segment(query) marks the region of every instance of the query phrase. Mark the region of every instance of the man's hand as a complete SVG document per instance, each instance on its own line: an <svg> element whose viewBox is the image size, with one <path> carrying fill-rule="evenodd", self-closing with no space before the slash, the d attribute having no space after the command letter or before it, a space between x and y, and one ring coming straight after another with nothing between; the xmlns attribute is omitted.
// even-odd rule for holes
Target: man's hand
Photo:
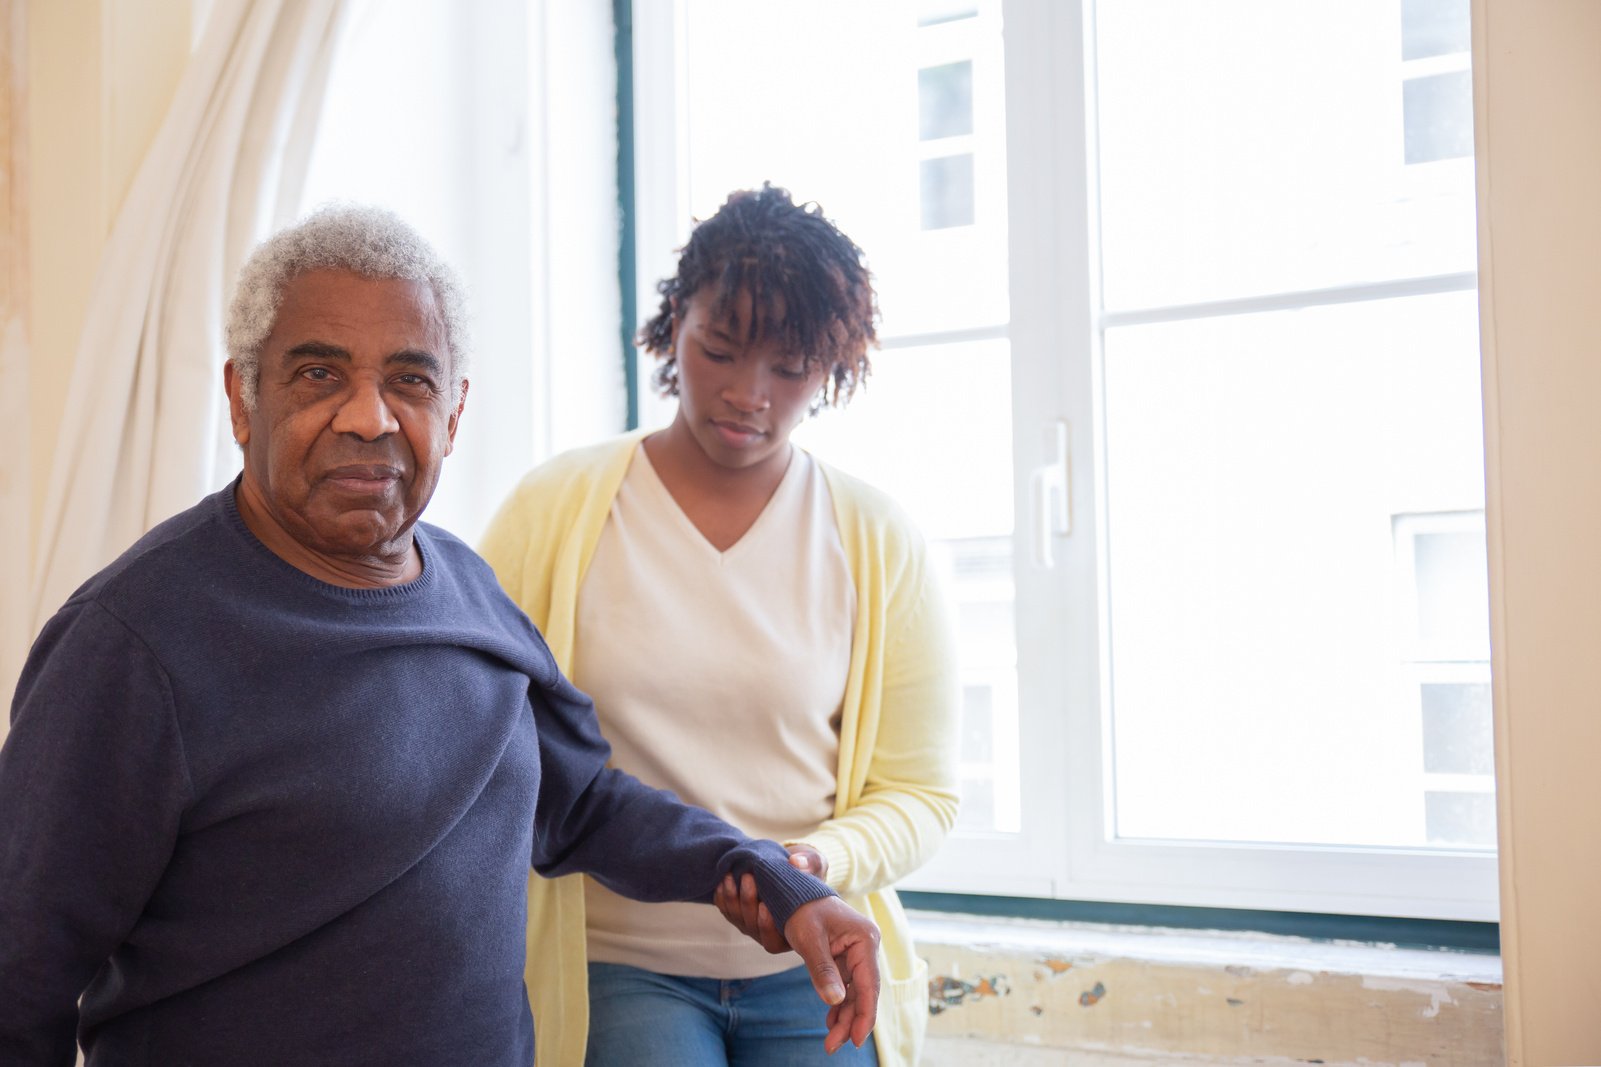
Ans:
<svg viewBox="0 0 1601 1067"><path fill-rule="evenodd" d="M732 875L725 877L714 894L714 903L730 923L773 953L795 950L805 963L819 996L829 1005L825 1051L836 1052L849 1038L858 1048L865 1042L875 1023L879 986L877 959L879 935L876 925L834 896L812 901L795 911L784 931L778 929L766 905L760 901L754 877L746 873L737 882ZM821 879L826 878L827 861L809 845L790 845L790 864Z"/></svg>
<svg viewBox="0 0 1601 1067"><path fill-rule="evenodd" d="M829 1005L825 1051L830 1054L842 1047L848 1038L858 1048L866 1041L875 1024L880 982L877 953L880 936L876 925L837 897L826 897L806 903L793 914L783 932L789 945L799 954L806 965L818 995Z"/></svg>
<svg viewBox="0 0 1601 1067"><path fill-rule="evenodd" d="M737 883L732 875L725 876L714 893L714 903L728 922L760 944L770 953L790 952L790 945L776 925L767 907L760 901L754 877L745 873ZM827 860L814 847L804 844L787 845L791 865L825 882L828 868Z"/></svg>

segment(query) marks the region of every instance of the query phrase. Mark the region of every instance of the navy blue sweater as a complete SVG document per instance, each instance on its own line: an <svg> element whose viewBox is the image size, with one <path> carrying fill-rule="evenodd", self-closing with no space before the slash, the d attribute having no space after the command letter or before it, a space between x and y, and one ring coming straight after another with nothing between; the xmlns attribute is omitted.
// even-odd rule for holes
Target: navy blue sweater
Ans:
<svg viewBox="0 0 1601 1067"><path fill-rule="evenodd" d="M404 586L354 591L316 581L268 552L242 524L229 488L160 526L73 595L38 638L19 684L0 764L0 1064L70 1065L75 1023L92 1065L448 1065L525 1067L533 1061L532 1029L521 981L527 872L590 872L614 890L644 900L707 899L723 871L752 868L779 921L828 890L789 866L778 844L750 841L727 824L604 766L609 754L588 700L559 674L541 638L474 552L440 529L417 526L424 574Z"/></svg>

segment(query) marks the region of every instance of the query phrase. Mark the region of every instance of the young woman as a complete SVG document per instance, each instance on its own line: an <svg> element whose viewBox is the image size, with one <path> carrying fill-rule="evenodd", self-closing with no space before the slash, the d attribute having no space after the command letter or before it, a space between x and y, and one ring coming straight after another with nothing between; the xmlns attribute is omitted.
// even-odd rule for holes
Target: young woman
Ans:
<svg viewBox="0 0 1601 1067"><path fill-rule="evenodd" d="M861 251L813 205L797 205L783 188L735 192L715 215L697 225L639 341L660 360L655 383L679 403L673 423L558 456L530 473L501 508L482 546L505 588L539 626L564 672L593 697L617 765L754 833L785 841L795 863L822 878L881 926L884 987L874 1039L826 1062L913 1064L927 1016L926 967L918 960L892 885L932 856L955 820L958 691L951 623L919 535L889 498L789 443L790 433L821 404L843 405L868 372L877 307ZM584 1062L596 1065L821 1063L825 1013L793 953L766 954L786 947L747 887L725 881L715 898L724 915L763 941L759 946L703 904L637 904L578 877L530 883L529 985L542 1065Z"/></svg>

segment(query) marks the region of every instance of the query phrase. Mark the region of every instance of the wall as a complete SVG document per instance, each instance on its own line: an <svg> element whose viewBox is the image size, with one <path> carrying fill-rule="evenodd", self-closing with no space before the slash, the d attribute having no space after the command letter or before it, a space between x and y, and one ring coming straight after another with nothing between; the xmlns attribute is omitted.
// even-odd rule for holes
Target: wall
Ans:
<svg viewBox="0 0 1601 1067"><path fill-rule="evenodd" d="M6 619L25 597L13 591L21 576L15 560L32 557L77 342L102 247L145 150L159 126L183 71L190 45L190 0L7 0L4 24L22 31L6 38L24 73L12 121L22 127L27 154L12 160L11 189L26 191L17 240L28 250L22 265L28 328L24 382L7 379L7 411L26 414L0 422L10 475L5 496ZM0 625L0 689L10 694L30 635L25 625Z"/></svg>
<svg viewBox="0 0 1601 1067"><path fill-rule="evenodd" d="M1601 658L1601 355L1601 200L1596 189L1601 153L1601 5L1591 0L1474 0L1473 15L1489 528L1507 1053L1513 1067L1601 1063L1601 908L1596 907L1601 871Z"/></svg>

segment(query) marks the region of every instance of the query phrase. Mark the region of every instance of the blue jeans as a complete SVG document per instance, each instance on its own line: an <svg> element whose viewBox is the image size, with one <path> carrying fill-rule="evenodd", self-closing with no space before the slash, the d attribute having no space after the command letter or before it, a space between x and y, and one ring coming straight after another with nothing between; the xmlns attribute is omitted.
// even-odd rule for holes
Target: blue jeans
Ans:
<svg viewBox="0 0 1601 1067"><path fill-rule="evenodd" d="M859 1051L848 1042L831 1058L824 1052L827 1007L816 994L804 966L759 979L731 980L670 976L624 965L589 963L590 1023L586 1067L722 1067L795 1067L813 1065L876 1067L877 1057L871 1037Z"/></svg>

